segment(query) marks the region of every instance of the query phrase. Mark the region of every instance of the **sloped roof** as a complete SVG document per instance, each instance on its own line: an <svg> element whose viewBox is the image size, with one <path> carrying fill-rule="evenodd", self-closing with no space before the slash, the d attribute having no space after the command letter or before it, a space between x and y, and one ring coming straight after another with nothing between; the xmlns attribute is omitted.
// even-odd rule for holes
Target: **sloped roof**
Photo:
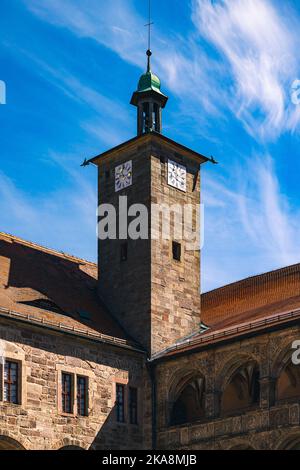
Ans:
<svg viewBox="0 0 300 470"><path fill-rule="evenodd" d="M201 298L201 321L209 328L201 333L196 333L188 338L181 340L166 350L159 353L154 359L158 359L188 352L219 342L238 338L250 334L257 333L292 322L300 321L300 263L248 278L236 282L203 294Z"/></svg>
<svg viewBox="0 0 300 470"><path fill-rule="evenodd" d="M232 325L249 320L255 319L289 310L300 308L300 264L289 266L259 275L247 278L203 294L201 297L201 320L206 324L214 329Z"/></svg>
<svg viewBox="0 0 300 470"><path fill-rule="evenodd" d="M39 324L57 325L67 331L80 331L91 337L104 337L118 344L138 347L128 335L108 312L97 296L97 264L34 244L11 235L0 232L0 315L10 312L10 318L27 318ZM181 341L165 351L164 356L193 349L210 343L243 335L250 331L256 331L291 321L300 320L300 263L242 280L201 295L201 321L210 328L202 334L196 333L189 339Z"/></svg>
<svg viewBox="0 0 300 470"><path fill-rule="evenodd" d="M120 344L133 343L124 331L109 314L101 303L97 295L97 265L93 263L28 242L11 235L0 232L0 302L1 314L7 310L17 314L27 315L31 320L36 321L42 320L46 324L58 324L71 330L85 332L92 335L98 334L113 338L119 338Z"/></svg>

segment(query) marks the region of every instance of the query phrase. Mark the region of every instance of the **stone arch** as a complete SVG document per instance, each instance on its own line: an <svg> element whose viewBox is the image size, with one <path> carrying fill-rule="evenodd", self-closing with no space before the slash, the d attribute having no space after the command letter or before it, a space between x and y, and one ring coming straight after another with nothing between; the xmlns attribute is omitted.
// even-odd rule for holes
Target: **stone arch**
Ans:
<svg viewBox="0 0 300 470"><path fill-rule="evenodd" d="M300 450L300 434L299 432L297 433L290 434L287 438L286 436L283 441L281 441L277 447L277 450Z"/></svg>
<svg viewBox="0 0 300 470"><path fill-rule="evenodd" d="M290 362L288 362L282 370L276 381L276 400L279 401L285 400L300 399L300 367L295 365Z"/></svg>
<svg viewBox="0 0 300 470"><path fill-rule="evenodd" d="M231 451L240 450L255 450L255 448L247 442L243 442L243 443L236 444L231 447L230 447L227 449Z"/></svg>
<svg viewBox="0 0 300 470"><path fill-rule="evenodd" d="M167 418L169 426L183 424L197 421L205 416L205 377L197 369L186 371L178 371L173 376L168 395L168 414Z"/></svg>
<svg viewBox="0 0 300 470"><path fill-rule="evenodd" d="M281 342L280 346L271 366L271 374L274 379L276 379L280 374L282 370L291 358L292 354L294 351L291 347L294 340L299 339L299 338L294 337L290 337Z"/></svg>
<svg viewBox="0 0 300 470"><path fill-rule="evenodd" d="M62 451L70 450L73 451L84 451L85 449L81 447L74 445L68 445L64 446L57 450Z"/></svg>
<svg viewBox="0 0 300 470"><path fill-rule="evenodd" d="M26 450L24 446L18 441L12 438L5 435L0 435L0 451L5 450Z"/></svg>
<svg viewBox="0 0 300 470"><path fill-rule="evenodd" d="M251 439L250 435L248 440L247 440L243 437L237 437L229 439L224 441L220 441L219 446L219 450L227 450L231 451L238 450L257 450L257 448Z"/></svg>
<svg viewBox="0 0 300 470"><path fill-rule="evenodd" d="M56 445L51 448L59 451L70 450L88 450L88 447L90 446L86 445L82 446L82 444L80 441L74 440L68 438L64 438L56 443Z"/></svg>
<svg viewBox="0 0 300 470"><path fill-rule="evenodd" d="M260 365L255 357L247 354L241 354L230 358L219 377L217 379L217 389L219 392L219 400L220 412L224 415L229 415L246 409L252 406L259 405L260 399Z"/></svg>
<svg viewBox="0 0 300 470"><path fill-rule="evenodd" d="M216 373L216 390L222 392L235 369L237 369L239 365L252 361L257 363L260 368L261 357L257 355L246 352L242 352L232 351L229 355L225 356L225 359L223 360Z"/></svg>
<svg viewBox="0 0 300 470"><path fill-rule="evenodd" d="M295 338L290 338L285 340L282 348L277 355L272 366L272 376L275 382L275 400L278 401L291 399L300 397L300 366L292 364L292 355L294 351L291 347L292 343Z"/></svg>

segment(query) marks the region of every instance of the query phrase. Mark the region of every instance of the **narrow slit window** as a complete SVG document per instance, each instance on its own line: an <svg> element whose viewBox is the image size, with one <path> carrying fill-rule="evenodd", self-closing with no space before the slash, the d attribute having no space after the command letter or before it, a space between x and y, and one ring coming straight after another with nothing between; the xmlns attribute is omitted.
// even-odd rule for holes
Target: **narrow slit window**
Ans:
<svg viewBox="0 0 300 470"><path fill-rule="evenodd" d="M159 132L158 120L159 108L157 104L155 103L154 103L153 120L153 127L155 130L155 131Z"/></svg>
<svg viewBox="0 0 300 470"><path fill-rule="evenodd" d="M73 401L73 384L72 375L67 373L62 373L62 411L65 413L71 414L72 413Z"/></svg>
<svg viewBox="0 0 300 470"><path fill-rule="evenodd" d="M126 243L122 243L121 245L121 249L120 258L121 262L127 261L128 255L128 246L127 241Z"/></svg>
<svg viewBox="0 0 300 470"><path fill-rule="evenodd" d="M177 261L181 261L181 244L177 242L173 241L172 244L172 249L173 259Z"/></svg>
<svg viewBox="0 0 300 470"><path fill-rule="evenodd" d="M6 359L4 366L4 401L9 403L18 404L19 402L19 363L7 360Z"/></svg>
<svg viewBox="0 0 300 470"><path fill-rule="evenodd" d="M81 376L77 376L77 409L78 415L83 416L87 416L88 412L88 405L87 407L88 399L88 381L87 377Z"/></svg>
<svg viewBox="0 0 300 470"><path fill-rule="evenodd" d="M116 412L117 422L122 423L126 422L125 421L125 407L124 409L125 401L125 386L121 384L117 384L116 387Z"/></svg>
<svg viewBox="0 0 300 470"><path fill-rule="evenodd" d="M148 132L149 130L149 103L144 103L143 106L143 132Z"/></svg>
<svg viewBox="0 0 300 470"><path fill-rule="evenodd" d="M129 389L129 408L130 420L130 424L138 424L138 393L137 388L131 387Z"/></svg>

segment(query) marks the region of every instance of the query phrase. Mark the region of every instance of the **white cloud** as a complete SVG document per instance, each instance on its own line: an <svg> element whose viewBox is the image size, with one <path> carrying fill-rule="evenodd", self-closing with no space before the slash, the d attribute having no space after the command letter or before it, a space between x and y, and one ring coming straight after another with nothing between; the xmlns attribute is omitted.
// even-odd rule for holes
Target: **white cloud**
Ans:
<svg viewBox="0 0 300 470"><path fill-rule="evenodd" d="M145 22L144 18L139 16L132 5L131 0L117 0L101 2L97 0L45 0L42 2L39 0L26 0L25 5L34 13L43 19L55 25L67 28L80 37L87 37L92 38L102 44L118 53L123 59L134 64L141 64L142 56L144 59L144 50L146 46L146 37L144 33L143 26ZM144 43L145 47L140 46Z"/></svg>
<svg viewBox="0 0 300 470"><path fill-rule="evenodd" d="M295 263L300 262L300 214L297 209L293 209L282 193L272 159L269 155L258 155L250 157L247 163L231 169L231 175L225 180L220 177L204 175L204 203L206 208L205 243L203 253L204 257L203 272L203 286L205 290L257 273Z"/></svg>
<svg viewBox="0 0 300 470"><path fill-rule="evenodd" d="M37 0L26 0L26 6L35 14L54 25L67 28L79 37L89 37L117 53L124 60L143 69L147 66L145 53L147 45L146 35L143 26L146 20L137 13L130 0L116 0L99 5L98 0L81 0L80 4L71 0L44 0L42 4ZM205 54L189 36L185 37L175 36L168 37L156 28L156 33L153 39L153 50L159 50L159 53L154 53L152 58L153 68L162 79L163 87L168 88L183 101L185 105L196 102L209 114L219 115L219 105L215 99L216 87L212 83L211 74L217 74L220 65L207 57ZM191 115L196 114L199 121L204 114L190 107Z"/></svg>
<svg viewBox="0 0 300 470"><path fill-rule="evenodd" d="M189 31L185 37L167 37L162 32L156 31L154 46L160 53L153 56L154 68L171 91L181 99L181 113L176 112L175 127L188 113L197 132L204 133L210 117L216 118L213 124L219 127L228 117L229 111L233 113L250 135L261 142L276 138L286 131L297 132L300 121L300 108L291 103L290 90L292 82L299 77L299 54L298 23L283 15L275 3L268 0L192 0L193 19L198 36ZM271 157L264 154L244 160L242 165L225 178L203 177L206 209L206 239L203 269L205 290L253 274L299 261L300 235L298 226L299 214L291 208L281 191ZM144 69L146 41L143 29L144 19L137 14L130 0L115 0L101 3L97 0L26 0L25 4L41 18L55 25L67 28L79 37L88 37L113 50L123 59ZM56 227L73 227L74 234L73 241L69 234L63 238L68 247L78 246L77 254L81 253L80 240L95 240L94 213L81 236L82 224L69 222L69 210L73 211L77 218L84 218L95 205L89 204L95 196L82 188L75 199L69 192L62 200L60 194L39 203L37 208L7 180L6 200L11 206L17 222L22 222L22 211L31 218L33 239L41 238L37 221L44 208L50 208L49 227L53 224L60 237L61 233ZM80 100L98 112L108 116L104 123L100 119L82 122L82 127L109 145L118 143L113 129L120 126L110 120L109 113L113 108L113 116L119 115L123 126L127 118L123 108L70 75L66 70L45 68L45 75L59 88L73 99ZM218 57L207 54L207 44L219 53ZM187 132L192 133L190 121Z"/></svg>
<svg viewBox="0 0 300 470"><path fill-rule="evenodd" d="M201 36L218 50L220 54L218 61L207 55L205 45L199 43L191 30L185 37L173 36L168 37L160 31L155 30L154 47L160 51L153 58L155 69L162 77L166 86L188 106L191 116L204 124L206 114L225 118L229 108L242 123L249 134L258 140L274 139L286 131L295 131L298 127L300 120L299 112L291 102L290 87L297 76L299 41L299 24L289 16L285 17L269 0L192 0L192 16L196 27ZM75 34L80 37L90 37L119 54L122 59L144 68L146 40L142 26L145 21L137 12L131 0L116 0L99 5L98 0L83 0L79 2L72 0L27 0L26 5L37 15L53 24L70 29ZM202 110L199 114L199 104Z"/></svg>
<svg viewBox="0 0 300 470"><path fill-rule="evenodd" d="M14 50L19 52L28 60L34 63L38 72L44 79L63 93L69 98L78 103L84 105L83 111L89 110L89 114L93 113L92 118L80 120L80 113L78 116L79 122L82 128L91 135L95 137L103 144L107 147L116 145L129 138L130 124L130 115L128 107L119 103L116 99L111 99L101 93L93 88L85 84L78 78L71 74L67 69L62 66L53 66L28 51L14 47Z"/></svg>
<svg viewBox="0 0 300 470"><path fill-rule="evenodd" d="M291 102L290 87L297 74L297 61L299 46L299 25L295 25L279 11L275 7L269 0L218 0L213 2L209 0L194 0L194 21L201 35L214 45L228 64L227 73L232 82L233 87L227 98L227 104L243 123L247 131L256 139L264 139L275 138L284 131L294 129L297 124L295 120L295 108Z"/></svg>

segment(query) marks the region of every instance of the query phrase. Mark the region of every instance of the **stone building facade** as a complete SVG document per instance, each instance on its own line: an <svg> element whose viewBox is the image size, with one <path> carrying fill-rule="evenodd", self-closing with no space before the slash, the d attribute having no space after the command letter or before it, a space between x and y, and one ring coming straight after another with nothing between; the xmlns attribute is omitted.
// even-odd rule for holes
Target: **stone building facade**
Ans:
<svg viewBox="0 0 300 470"><path fill-rule="evenodd" d="M292 358L294 343L300 340L300 265L292 266L241 281L200 295L200 247L189 246L192 235L199 230L196 216L200 199L200 167L214 161L162 135L162 110L168 98L160 92L160 80L152 73L148 51L148 66L131 101L138 109L138 136L84 163L98 166L99 205L109 204L114 208L116 217L116 236L98 241L99 255L96 264L46 248L0 232L0 450L15 449L86 449L300 449L300 367ZM161 230L164 221L153 215L155 204L169 208L175 205L179 212L188 205L195 209L183 239L176 235L178 219L173 215L170 220L170 237L131 237L120 235L120 195L134 211L129 215L125 230L143 206L147 212L147 227L153 232ZM108 214L101 213L98 223Z"/></svg>
<svg viewBox="0 0 300 470"><path fill-rule="evenodd" d="M96 266L84 261L46 250L2 233L0 237L1 286L0 329L1 377L0 422L0 448L57 449L68 447L91 449L122 447L125 443L126 448L140 448L147 442L148 428L152 425L147 406L151 401L147 394L149 375L146 367L145 354L136 344L126 339L121 329L102 316L101 327L93 315L99 315L102 307L96 302L97 283L95 277L87 277L86 272L96 273ZM115 412L116 384L124 385L125 400L127 401L130 386L138 390L138 423L130 425L117 421ZM18 364L18 378L17 397L14 403L5 396L5 378L4 370L6 360ZM62 373L70 374L74 383L71 410L65 413L62 406ZM76 377L83 377L87 379L86 416L78 415L77 408ZM130 411L125 403L125 416ZM116 329L112 337L110 328ZM145 389L145 401L141 398ZM70 298L66 298L66 290Z"/></svg>
<svg viewBox="0 0 300 470"><path fill-rule="evenodd" d="M157 368L158 393L159 397L157 435L158 447L168 449L214 449L218 450L235 449L253 449L258 450L299 448L299 372L295 371L296 381L295 387L288 385L286 366L291 360L291 343L299 338L299 325L285 330L262 334L244 340L195 353L191 356L186 354L171 361L163 361ZM252 365L257 365L259 372L260 393L257 400L251 402L251 394L245 393L247 401L237 408L239 397L233 386L239 386L234 383L234 378L243 372L247 378L247 368L251 369ZM195 407L188 412L190 422L183 422L179 425L172 421L172 412L181 394L188 398L187 408L190 408L198 396L199 383L203 388L203 397L197 398L201 406L198 416L194 414Z"/></svg>

